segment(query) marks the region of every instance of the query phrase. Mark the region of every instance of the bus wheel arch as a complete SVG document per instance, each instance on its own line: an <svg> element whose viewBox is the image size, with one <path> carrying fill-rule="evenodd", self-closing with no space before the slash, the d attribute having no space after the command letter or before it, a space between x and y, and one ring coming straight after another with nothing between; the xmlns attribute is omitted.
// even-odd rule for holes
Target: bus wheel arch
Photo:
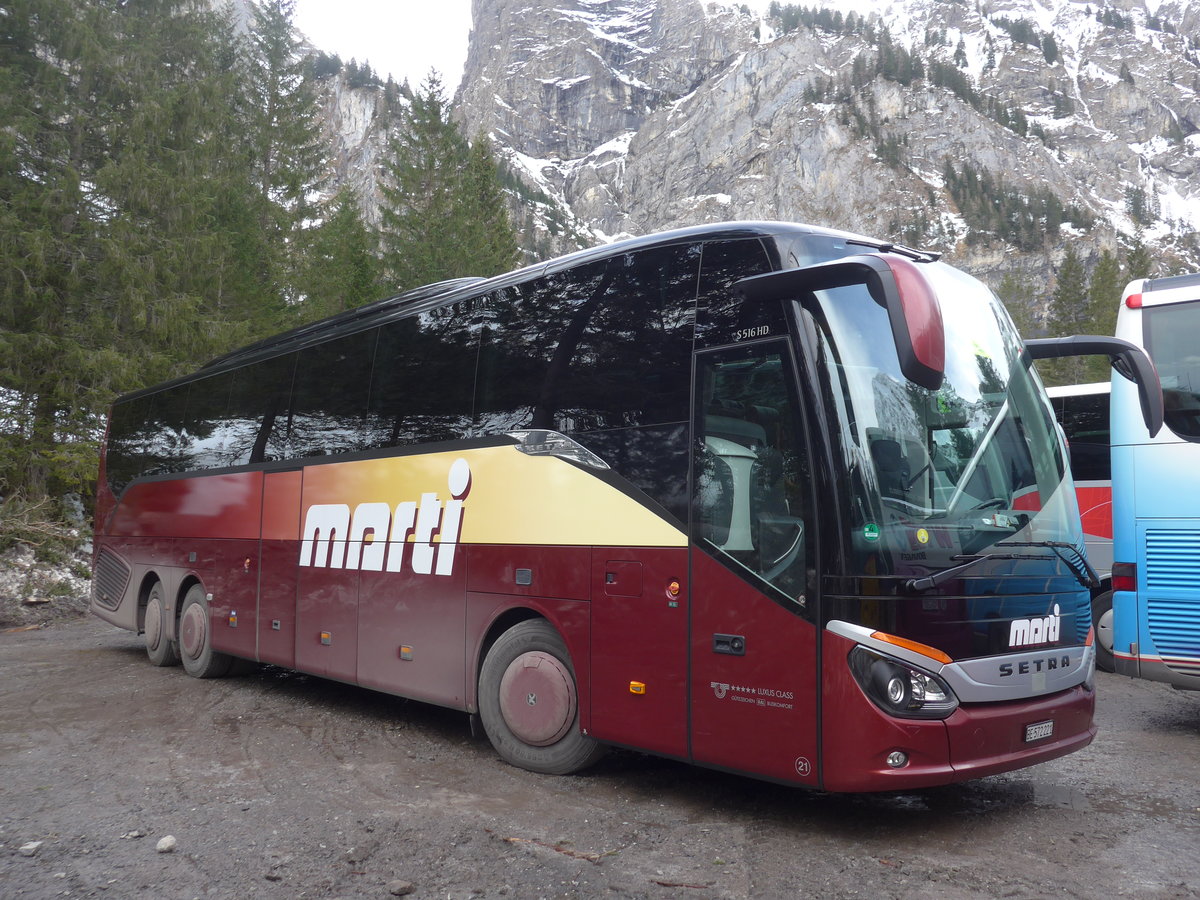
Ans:
<svg viewBox="0 0 1200 900"><path fill-rule="evenodd" d="M167 604L167 591L162 581L152 573L147 576L139 592L139 624L148 658L152 665L163 667L178 665L180 661L177 639L178 632L169 628L171 612Z"/></svg>
<svg viewBox="0 0 1200 900"><path fill-rule="evenodd" d="M233 665L233 657L212 649L212 639L211 618L204 588L199 581L190 580L184 584L184 591L179 607L179 616L177 629L179 652L185 670L189 675L199 678L213 678L227 675Z"/></svg>
<svg viewBox="0 0 1200 900"><path fill-rule="evenodd" d="M590 766L603 755L605 747L582 733L579 724L579 704L574 667L562 636L546 619L529 615L513 622L486 647L478 678L478 708L485 732L499 755L514 766L546 774L569 774Z"/></svg>

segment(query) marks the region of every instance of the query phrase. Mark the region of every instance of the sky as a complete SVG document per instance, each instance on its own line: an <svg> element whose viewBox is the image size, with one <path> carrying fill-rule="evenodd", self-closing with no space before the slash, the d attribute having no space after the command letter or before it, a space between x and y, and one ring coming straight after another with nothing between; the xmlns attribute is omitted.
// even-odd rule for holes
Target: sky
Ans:
<svg viewBox="0 0 1200 900"><path fill-rule="evenodd" d="M335 53L344 61L369 62L373 70L385 81L389 73L398 83L407 78L413 87L417 87L433 66L441 74L447 95L452 95L461 79L471 22L471 0L295 0L294 24L317 48L327 53Z"/></svg>

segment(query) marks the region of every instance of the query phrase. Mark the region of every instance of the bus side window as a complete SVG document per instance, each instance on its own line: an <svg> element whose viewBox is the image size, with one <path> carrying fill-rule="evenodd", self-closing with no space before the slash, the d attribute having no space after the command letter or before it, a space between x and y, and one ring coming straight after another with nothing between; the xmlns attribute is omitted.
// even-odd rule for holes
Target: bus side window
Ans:
<svg viewBox="0 0 1200 900"><path fill-rule="evenodd" d="M575 435L615 429L685 422L687 415L698 249L698 245L683 245L629 253L566 272L552 274L501 292L487 320L481 351L476 404L477 428L486 435L526 427L544 428Z"/></svg>
<svg viewBox="0 0 1200 900"><path fill-rule="evenodd" d="M192 384L187 409L185 428L189 437L190 458L189 469L209 469L232 465L225 451L227 435L225 420L234 373L227 372L197 380Z"/></svg>
<svg viewBox="0 0 1200 900"><path fill-rule="evenodd" d="M1058 414L1068 439L1071 469L1076 481L1110 481L1111 477L1109 406L1109 393L1056 397L1055 406L1061 405Z"/></svg>
<svg viewBox="0 0 1200 900"><path fill-rule="evenodd" d="M147 421L148 439L143 449L145 456L141 474L145 476L151 475L170 474L185 469L187 460L187 438L185 428L185 410L190 386L183 384L158 392L151 397L151 408Z"/></svg>
<svg viewBox="0 0 1200 900"><path fill-rule="evenodd" d="M772 271L770 260L761 242L757 238L731 241L715 241L704 244L698 294L698 315L696 329L696 347L718 345L771 336L785 336L787 331L782 305L778 303L743 303L730 289L733 283L743 278Z"/></svg>
<svg viewBox="0 0 1200 900"><path fill-rule="evenodd" d="M381 326L375 351L363 444L365 449L464 439L470 435L478 340L475 313L467 300Z"/></svg>
<svg viewBox="0 0 1200 900"><path fill-rule="evenodd" d="M112 414L105 457L108 486L115 496L119 496L129 482L141 474L142 463L146 456L146 448L151 436L149 411L152 397L146 396L115 405Z"/></svg>
<svg viewBox="0 0 1200 900"><path fill-rule="evenodd" d="M606 294L591 312L584 328L575 334L568 323L544 379L554 389L552 408L543 411L547 418L553 417L563 431L583 432L633 426L646 426L687 421L700 244L693 244L629 253L608 261ZM560 379L555 375L554 362L565 360Z"/></svg>
<svg viewBox="0 0 1200 900"><path fill-rule="evenodd" d="M226 465L240 465L265 461L290 459L292 455L287 437L287 418L297 354L272 358L235 370L228 406L223 422L227 433L223 454L230 460Z"/></svg>
<svg viewBox="0 0 1200 900"><path fill-rule="evenodd" d="M366 415L373 354L378 331L373 330L354 334L300 351L291 403L290 430L291 452L296 458L339 454L360 449L363 442L363 421Z"/></svg>

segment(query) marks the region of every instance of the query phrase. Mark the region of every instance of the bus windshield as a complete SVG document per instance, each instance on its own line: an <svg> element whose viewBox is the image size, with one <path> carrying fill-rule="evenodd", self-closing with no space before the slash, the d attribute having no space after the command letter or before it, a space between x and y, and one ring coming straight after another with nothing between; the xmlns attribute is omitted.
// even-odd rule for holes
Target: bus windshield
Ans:
<svg viewBox="0 0 1200 900"><path fill-rule="evenodd" d="M940 298L946 338L945 379L936 391L916 385L902 376L886 311L860 286L818 292L826 392L841 424L841 441L850 498L852 541L860 574L914 576L962 564L964 555L1011 552L1013 545L1026 548L1029 555L1051 555L1027 549L1031 546L1080 545L1076 503L1053 418L1035 373L1022 355L1022 344L990 291L976 279L938 263L923 270Z"/></svg>
<svg viewBox="0 0 1200 900"><path fill-rule="evenodd" d="M1146 348L1154 361L1160 376L1165 408L1165 422L1176 435L1190 441L1200 441L1200 351L1196 349L1195 336L1200 325L1200 302L1172 304L1146 308L1143 314Z"/></svg>

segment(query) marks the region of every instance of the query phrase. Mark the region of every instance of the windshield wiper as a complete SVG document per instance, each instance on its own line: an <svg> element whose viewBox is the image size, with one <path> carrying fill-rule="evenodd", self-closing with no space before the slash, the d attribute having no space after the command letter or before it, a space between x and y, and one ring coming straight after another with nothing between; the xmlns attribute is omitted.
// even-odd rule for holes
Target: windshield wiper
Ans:
<svg viewBox="0 0 1200 900"><path fill-rule="evenodd" d="M1067 542L1055 541L999 541L993 546L1025 547L1044 547L1050 549L1068 567L1079 582L1085 587L1092 588L1100 585L1099 577L1086 558L1075 546ZM956 556L951 559L966 559L964 563L922 578L910 579L903 585L908 592L920 593L938 586L965 571L986 560L1049 559L1050 557L1038 554L1005 553L976 555L972 557ZM1068 558L1061 552L1070 550L1077 563Z"/></svg>
<svg viewBox="0 0 1200 900"><path fill-rule="evenodd" d="M1007 541L997 542L994 546L1027 547L1045 547L1051 549L1059 559L1067 565L1080 583L1085 587L1092 589L1100 586L1101 582L1098 574L1084 555L1076 546L1067 541ZM1072 558L1068 558L1063 551L1068 551Z"/></svg>
<svg viewBox="0 0 1200 900"><path fill-rule="evenodd" d="M1030 554L984 554L971 557L961 556L952 557L952 559L966 559L967 561L955 567L939 571L930 576L920 578L910 579L903 585L907 591L919 593L929 590L955 577L964 571L986 560L1038 559L1047 557Z"/></svg>

